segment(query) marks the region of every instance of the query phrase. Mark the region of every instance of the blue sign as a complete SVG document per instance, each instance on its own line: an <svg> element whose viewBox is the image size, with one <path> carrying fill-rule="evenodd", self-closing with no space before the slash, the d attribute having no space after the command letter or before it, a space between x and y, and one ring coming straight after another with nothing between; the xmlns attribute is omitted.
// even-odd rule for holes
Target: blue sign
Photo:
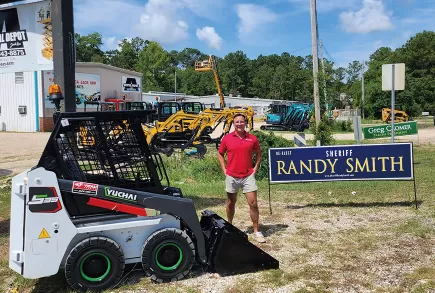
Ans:
<svg viewBox="0 0 435 293"><path fill-rule="evenodd" d="M413 152L412 143L396 143L392 144L382 144L335 146L307 147L301 148L269 148L269 178L271 183L307 182L310 181L334 181L357 180L411 180L414 178L413 169Z"/></svg>

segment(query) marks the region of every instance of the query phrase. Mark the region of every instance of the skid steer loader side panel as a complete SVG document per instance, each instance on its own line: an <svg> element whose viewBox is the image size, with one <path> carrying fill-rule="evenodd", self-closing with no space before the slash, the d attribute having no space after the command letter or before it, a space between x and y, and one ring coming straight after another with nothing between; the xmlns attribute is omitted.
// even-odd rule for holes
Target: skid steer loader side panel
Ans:
<svg viewBox="0 0 435 293"><path fill-rule="evenodd" d="M61 262L71 241L78 232L68 215L62 198L55 173L47 171L42 168L38 168L28 172L28 185L26 198L26 202L24 228L24 242L25 240L24 252L23 277L32 279L49 276L56 274L61 266Z"/></svg>
<svg viewBox="0 0 435 293"><path fill-rule="evenodd" d="M252 272L260 270L275 269L279 269L279 262L274 258L255 245L249 242L247 235L217 215L213 212L206 210L202 214L200 223L208 245L207 249L208 263L208 269L222 275L227 275Z"/></svg>
<svg viewBox="0 0 435 293"><path fill-rule="evenodd" d="M10 226L10 235L9 258L9 267L13 270L19 274L23 274L22 267L23 269L24 253L24 234L23 236L24 224L25 210L26 206L25 199L26 187L24 183L24 179L27 173L28 172L24 172L12 178L11 203L11 209Z"/></svg>

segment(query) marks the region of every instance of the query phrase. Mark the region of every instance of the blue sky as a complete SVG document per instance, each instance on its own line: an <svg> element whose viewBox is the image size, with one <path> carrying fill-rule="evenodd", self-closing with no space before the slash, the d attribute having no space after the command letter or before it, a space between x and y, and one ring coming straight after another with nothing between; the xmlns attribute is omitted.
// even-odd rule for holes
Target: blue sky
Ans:
<svg viewBox="0 0 435 293"><path fill-rule="evenodd" d="M120 0L74 0L75 26L76 33L85 34L97 31L103 35L104 49L115 49L120 39L138 36L145 39L158 41L166 50L181 50L186 47L196 48L207 54L212 54L222 57L228 53L240 50L244 51L251 60L261 55L278 54L284 52L304 56L311 54L310 0L304 0ZM435 0L317 0L319 37L322 41L326 50L324 57L335 62L338 66L345 66L353 60L367 60L370 54L382 46L396 48L401 46L413 35L424 30L435 30Z"/></svg>

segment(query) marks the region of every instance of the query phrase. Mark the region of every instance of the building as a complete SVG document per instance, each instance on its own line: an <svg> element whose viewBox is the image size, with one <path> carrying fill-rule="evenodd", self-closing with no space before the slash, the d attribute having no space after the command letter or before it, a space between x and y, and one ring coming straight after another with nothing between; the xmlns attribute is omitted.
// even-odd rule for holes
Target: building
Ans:
<svg viewBox="0 0 435 293"><path fill-rule="evenodd" d="M54 105L48 99L48 91L49 85L53 83L54 77L52 70L41 70L37 71L17 72L0 73L0 131L32 132L39 131L51 131L53 127L53 121L52 116L55 110ZM135 101L142 101L142 74L137 72L123 69L100 63L86 63L76 62L76 103L77 111L84 111L84 101L104 101L107 99L124 99ZM96 106L86 106L95 110Z"/></svg>
<svg viewBox="0 0 435 293"><path fill-rule="evenodd" d="M188 95L182 93L160 92L150 91L142 94L143 101L150 102L154 102L156 98L160 101L196 101L202 103L207 107L219 108L220 104L220 100L219 95L198 96ZM268 109L270 104L274 102L279 102L283 100L266 99L256 98L251 98L236 96L224 96L225 102L227 107L243 106L251 106L255 112L255 116L260 116L264 115L264 112Z"/></svg>

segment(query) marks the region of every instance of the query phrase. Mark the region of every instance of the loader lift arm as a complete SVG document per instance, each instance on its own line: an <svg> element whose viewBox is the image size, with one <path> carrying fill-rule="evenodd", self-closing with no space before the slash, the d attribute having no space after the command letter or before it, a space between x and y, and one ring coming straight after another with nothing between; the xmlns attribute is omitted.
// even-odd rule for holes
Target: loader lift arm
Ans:
<svg viewBox="0 0 435 293"><path fill-rule="evenodd" d="M210 55L208 60L198 61L195 62L195 70L200 72L204 72L213 71L214 77L215 82L217 87L218 93L220 100L220 108L225 108L226 106L224 97L222 87L221 81L218 72L216 58L214 55Z"/></svg>

